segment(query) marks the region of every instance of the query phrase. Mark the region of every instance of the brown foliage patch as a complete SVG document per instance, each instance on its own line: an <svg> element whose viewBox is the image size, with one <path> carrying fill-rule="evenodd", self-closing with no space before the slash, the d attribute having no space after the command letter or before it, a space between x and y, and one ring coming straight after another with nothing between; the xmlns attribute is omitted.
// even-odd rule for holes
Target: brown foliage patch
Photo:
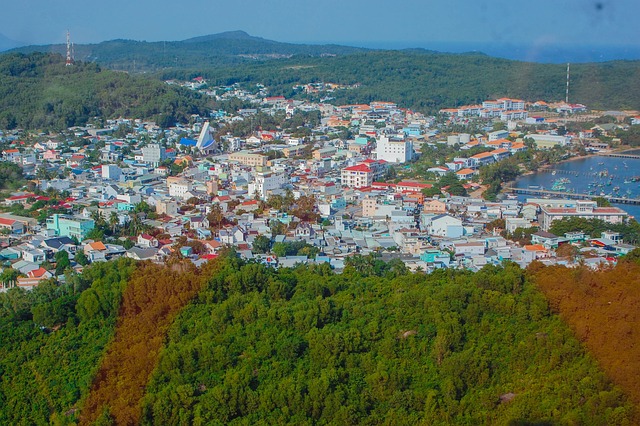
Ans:
<svg viewBox="0 0 640 426"><path fill-rule="evenodd" d="M594 356L607 374L636 404L640 404L640 382L637 377L640 370L640 265L630 262L623 262L614 268L596 271L585 268L569 269L562 267L536 268L532 273L536 283L549 300L550 305L572 328L577 336Z"/></svg>
<svg viewBox="0 0 640 426"><path fill-rule="evenodd" d="M138 268L124 292L114 340L110 343L93 383L88 397L81 412L81 424L92 424L107 409L117 425L139 424L141 412L140 403L150 376L157 363L167 330L177 314L199 291L203 282L192 264L169 268L148 263L142 263Z"/></svg>

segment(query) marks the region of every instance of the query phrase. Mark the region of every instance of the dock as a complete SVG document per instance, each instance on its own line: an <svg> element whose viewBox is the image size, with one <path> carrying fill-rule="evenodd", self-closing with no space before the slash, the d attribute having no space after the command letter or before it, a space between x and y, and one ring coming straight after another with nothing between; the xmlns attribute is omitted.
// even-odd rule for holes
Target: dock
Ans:
<svg viewBox="0 0 640 426"><path fill-rule="evenodd" d="M632 159L640 159L640 154L628 154L624 152L619 152L621 153L614 153L598 154L601 156Z"/></svg>
<svg viewBox="0 0 640 426"><path fill-rule="evenodd" d="M640 205L640 198L631 198L607 195L601 195L603 196L596 195L577 193L558 191L553 191L541 189L519 188L510 186L503 188L503 191L517 194L530 195L542 197L550 197L562 199L583 200L592 200L596 198L601 198L605 199L611 203L635 205Z"/></svg>

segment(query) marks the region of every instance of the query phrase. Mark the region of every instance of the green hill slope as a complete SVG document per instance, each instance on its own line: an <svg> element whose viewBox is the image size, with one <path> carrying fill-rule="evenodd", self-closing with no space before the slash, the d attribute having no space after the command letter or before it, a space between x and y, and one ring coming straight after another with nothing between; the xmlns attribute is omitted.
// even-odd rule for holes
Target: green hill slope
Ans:
<svg viewBox="0 0 640 426"><path fill-rule="evenodd" d="M160 76L164 78L192 78L198 75L206 76L212 84L249 83L264 83L276 94L296 96L293 85L319 81L346 84L361 83L360 88L320 95L332 97L336 104L369 102L373 100L382 100L395 102L404 107L431 112L460 105L478 103L488 99L507 96L533 101L540 100L561 100L565 97L566 65L528 63L490 57L482 54L448 54L426 51L377 51L327 58L299 58L233 67L198 68L190 70L166 70ZM574 103L583 103L594 109L640 109L640 85L636 84L640 76L640 61L618 61L614 62L579 64L572 65L570 99Z"/></svg>
<svg viewBox="0 0 640 426"><path fill-rule="evenodd" d="M529 424L619 424L632 417L632 409L619 390L613 388L558 317L550 314L545 301L515 264L500 268L488 267L478 274L442 270L430 275L403 273L401 265L367 264L367 258L355 265L365 271L378 271L378 276L364 276L351 267L342 275L334 275L327 266L274 271L260 265L231 263L210 280L208 288L176 319L143 403L142 424Z"/></svg>
<svg viewBox="0 0 640 426"><path fill-rule="evenodd" d="M369 257L351 259L343 275L335 275L326 265L275 270L223 256L197 272L192 267L164 272L163 267L132 263L127 259L93 265L58 288L50 282L29 293L16 289L0 294L0 423L5 424L70 424L83 419L82 407L89 401L100 402L100 421L116 420L123 409L144 424L571 424L612 425L635 424L635 408L618 388L613 386L558 316L551 313L543 296L518 266L486 267L480 272L441 270L429 275L407 273L401 262L384 263ZM195 271L206 284L194 301L181 310L163 339L167 324L159 324L158 332L148 333L156 318L172 317L176 307L185 305L194 287L187 283ZM153 367L145 360L159 358L148 385L121 382L127 376L144 381ZM148 345L141 343L145 336L165 347L141 357ZM181 283L167 292L171 280ZM154 285L163 273L164 284ZM190 288L179 294L183 283Z"/></svg>
<svg viewBox="0 0 640 426"><path fill-rule="evenodd" d="M0 128L9 129L17 127L31 129L41 128L64 129L71 126L83 125L92 117L112 118L121 116L156 120L163 124L188 120L189 115L195 113L205 113L207 100L192 91L170 86L151 78L106 70L95 64L81 63L66 68L64 59L61 55L34 53L29 55L9 54L0 56Z"/></svg>

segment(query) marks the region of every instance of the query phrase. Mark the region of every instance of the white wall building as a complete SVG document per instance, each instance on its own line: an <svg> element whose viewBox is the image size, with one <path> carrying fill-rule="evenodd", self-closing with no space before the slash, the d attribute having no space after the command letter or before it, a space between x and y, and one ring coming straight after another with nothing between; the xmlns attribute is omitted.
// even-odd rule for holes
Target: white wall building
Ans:
<svg viewBox="0 0 640 426"><path fill-rule="evenodd" d="M142 148L142 161L151 164L156 168L166 157L166 153L165 148L157 144L149 144Z"/></svg>
<svg viewBox="0 0 640 426"><path fill-rule="evenodd" d="M286 175L283 173L277 173L270 172L266 173L255 173L255 181L248 185L248 192L251 197L257 195L262 199L266 199L269 192L283 187L287 181Z"/></svg>
<svg viewBox="0 0 640 426"><path fill-rule="evenodd" d="M176 180L169 183L169 195L173 197L180 198L184 198L192 190L192 186L190 182L185 180Z"/></svg>
<svg viewBox="0 0 640 426"><path fill-rule="evenodd" d="M409 140L390 140L387 136L382 136L377 140L376 155L377 160L384 160L391 163L403 163L411 160L414 154L413 147L413 143Z"/></svg>
<svg viewBox="0 0 640 426"><path fill-rule="evenodd" d="M372 185L374 176L373 171L369 167L364 164L360 164L358 165L344 168L341 172L341 179L342 185L354 188L368 187Z"/></svg>

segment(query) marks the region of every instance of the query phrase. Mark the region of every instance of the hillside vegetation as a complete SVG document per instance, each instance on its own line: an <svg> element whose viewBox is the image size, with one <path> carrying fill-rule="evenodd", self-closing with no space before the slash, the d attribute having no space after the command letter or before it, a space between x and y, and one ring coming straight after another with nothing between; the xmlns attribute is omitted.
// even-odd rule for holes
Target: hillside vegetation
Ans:
<svg viewBox="0 0 640 426"><path fill-rule="evenodd" d="M209 79L210 84L217 85L262 83L271 88L275 94L294 96L293 86L300 83L327 82L346 84L362 83L360 88L324 94L333 98L330 102L339 104L366 103L376 100L397 102L401 106L434 113L440 109L481 102L488 99L507 96L531 101L564 99L566 84L566 65L529 63L491 57L481 54L447 54L428 51L412 50L408 51L374 51L327 58L298 58L232 67L207 68L202 66L190 70L172 69L162 72L161 77L187 79L202 75ZM585 104L594 109L640 109L640 86L636 82L640 76L640 61L618 61L605 63L574 64L571 68L571 84L570 101Z"/></svg>
<svg viewBox="0 0 640 426"><path fill-rule="evenodd" d="M442 269L430 274L407 272L401 261L383 262L370 256L354 258L339 276L326 265L276 270L240 260L229 252L199 270L188 264L160 266L123 259L89 266L80 276L70 276L63 286L47 281L30 293L15 289L0 295L0 423L5 424L418 424L558 424L625 425L639 422L633 403L609 380L554 310L572 321L563 308L565 294L550 293L551 307L535 286L552 276L557 287L584 289L586 303L580 305L597 322L585 321L597 340L590 344L599 360L634 400L633 379L638 368L634 347L637 318L623 309L600 316L599 299L634 306L636 282L625 278L637 273L638 265L625 264L610 272L570 271L577 284L563 270L534 267L525 272L514 264L485 267L478 273ZM608 289L596 300L588 297L598 284L609 273ZM593 344L605 347L612 343L607 334L621 341L603 358ZM568 295L573 307L580 304Z"/></svg>
<svg viewBox="0 0 640 426"><path fill-rule="evenodd" d="M372 277L351 265L343 275L335 275L325 266L276 271L230 258L222 271L214 275L196 300L179 315L168 334L168 341L144 398L142 424L523 424L527 422L574 424L624 424L632 418L632 408L618 389L613 387L564 324L549 311L545 300L517 266L487 267L477 274L440 270L430 275L408 274L398 265L373 264L361 270L378 272Z"/></svg>
<svg viewBox="0 0 640 426"><path fill-rule="evenodd" d="M573 270L561 267L543 268L536 273L535 281L547 297L553 310L558 312L574 331L576 335L598 359L600 365L615 382L620 385L636 404L640 404L640 385L637 380L640 369L640 294L640 251L636 250L628 259L614 268L595 272L584 269Z"/></svg>
<svg viewBox="0 0 640 426"><path fill-rule="evenodd" d="M135 266L131 259L121 259L116 262L98 263L87 268L82 275L73 277L64 285L58 286L51 281L46 281L30 292L19 289L13 289L0 294L0 425L46 425L59 422L64 424L76 418L79 401L86 397L104 350L113 335L122 292L126 286Z"/></svg>
<svg viewBox="0 0 640 426"><path fill-rule="evenodd" d="M93 382L89 396L85 402L81 412L81 424L93 424L97 419L113 421L117 424L138 424L140 415L138 402L144 394L146 384L156 364L167 330L177 313L200 289L202 281L191 264L169 270L168 268L147 263L141 264L133 275L124 293L115 336L108 348Z"/></svg>
<svg viewBox="0 0 640 426"><path fill-rule="evenodd" d="M336 104L367 103L376 100L394 101L401 106L429 113L437 113L438 109L482 102L487 99L506 96L530 100L556 100L564 98L566 80L565 67L560 65L527 63L489 57L481 54L444 54L426 51L372 51L332 57L299 57L231 66L222 62L214 64L201 63L195 68L175 67L161 72L157 77L189 80L197 76L205 76L211 85L229 85L235 83L254 87L258 83L266 84L272 94L318 101L330 95L329 101ZM122 116L156 120L163 127L187 120L194 113L205 115L212 101L194 91L167 85L151 76L110 71L94 63L77 62L73 67L66 67L61 55L36 53L28 54L0 54L0 128L52 129L58 130L77 125L83 125L92 117L112 118ZM634 84L640 77L640 61L620 61L608 63L577 64L572 67L571 101L584 103L595 109L640 109L640 85ZM360 82L360 87L308 96L292 88L298 84L321 81L353 85ZM243 40L231 40L241 44Z"/></svg>
<svg viewBox="0 0 640 426"><path fill-rule="evenodd" d="M176 121L186 122L192 113L205 114L207 101L198 94L188 90L168 85L151 78L106 70L95 64L79 62L69 67L65 66L65 60L61 55L34 53L29 55L19 54L0 55L0 128L50 129L61 130L68 127L84 125L92 117L116 118L121 116L155 120L164 125L169 125Z"/></svg>

